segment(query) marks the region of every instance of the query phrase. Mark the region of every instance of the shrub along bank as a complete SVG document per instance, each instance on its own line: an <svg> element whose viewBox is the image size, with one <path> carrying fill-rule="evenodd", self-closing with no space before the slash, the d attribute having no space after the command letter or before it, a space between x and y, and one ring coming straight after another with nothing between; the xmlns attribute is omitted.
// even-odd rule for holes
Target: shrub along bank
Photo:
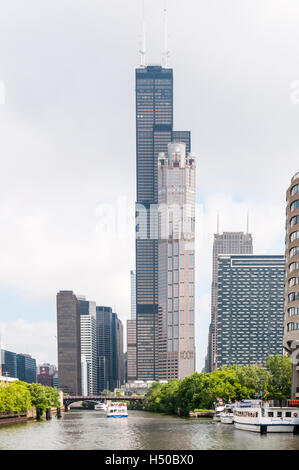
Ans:
<svg viewBox="0 0 299 470"><path fill-rule="evenodd" d="M16 382L0 383L0 412L2 415L12 413L23 413L28 411L35 406L37 417L40 417L45 412L47 408L56 407L60 407L58 391L55 388L42 386L41 384L36 383L30 384L16 380Z"/></svg>

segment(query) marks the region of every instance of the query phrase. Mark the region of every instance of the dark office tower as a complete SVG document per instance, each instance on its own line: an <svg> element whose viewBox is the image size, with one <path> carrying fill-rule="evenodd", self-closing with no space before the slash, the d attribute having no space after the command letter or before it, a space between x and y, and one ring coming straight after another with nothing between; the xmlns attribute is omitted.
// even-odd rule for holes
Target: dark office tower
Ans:
<svg viewBox="0 0 299 470"><path fill-rule="evenodd" d="M266 360L269 355L282 355L284 304L284 272L285 260L284 256L268 255L264 256L252 255L218 255L218 286L217 319L216 362L218 367L236 364L242 365L257 364L265 366Z"/></svg>
<svg viewBox="0 0 299 470"><path fill-rule="evenodd" d="M19 380L29 383L36 383L37 381L36 366L36 360L29 355L25 354L17 354L17 376Z"/></svg>
<svg viewBox="0 0 299 470"><path fill-rule="evenodd" d="M2 349L1 352L2 373L3 376L17 378L17 357L16 353Z"/></svg>
<svg viewBox="0 0 299 470"><path fill-rule="evenodd" d="M299 357L299 171L293 177L290 185L287 191L286 198L287 205L286 210L286 227L285 250L286 263L285 270L285 307L284 311L285 315L284 325L285 329L284 334L284 348L287 354L292 357L292 365L293 369L292 380L292 398L299 398L299 365L298 361Z"/></svg>
<svg viewBox="0 0 299 470"><path fill-rule="evenodd" d="M157 336L158 290L158 218L157 214L158 192L158 153L163 152L167 153L167 146L169 142L178 141L186 143L187 152L190 152L190 133L187 131L173 132L173 73L172 69L155 66L144 66L136 70L136 159L137 181L136 224L136 346L137 378L145 380L155 379L157 375L157 350L156 346Z"/></svg>
<svg viewBox="0 0 299 470"><path fill-rule="evenodd" d="M216 321L217 299L218 294L217 291L218 269L217 260L219 254L252 254L253 250L252 235L247 233L239 232L223 232L223 234L214 234L213 255L212 278L211 301L211 323L209 329L209 338L207 355L205 369L206 372L211 372L217 367L216 358L217 323Z"/></svg>
<svg viewBox="0 0 299 470"><path fill-rule="evenodd" d="M59 387L64 392L71 395L81 395L81 372L80 319L80 312L79 301L72 291L60 291L57 295L57 333L58 355L59 383Z"/></svg>
<svg viewBox="0 0 299 470"><path fill-rule="evenodd" d="M97 348L97 373L98 387L97 385L98 392L105 390L112 390L112 356L113 352L112 343L112 310L110 307L96 306L96 326Z"/></svg>

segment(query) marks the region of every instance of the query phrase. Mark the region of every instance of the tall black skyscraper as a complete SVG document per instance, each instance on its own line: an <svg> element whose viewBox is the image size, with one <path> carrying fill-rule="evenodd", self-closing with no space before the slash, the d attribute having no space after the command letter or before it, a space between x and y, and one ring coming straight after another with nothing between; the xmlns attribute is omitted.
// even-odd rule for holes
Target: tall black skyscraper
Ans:
<svg viewBox="0 0 299 470"><path fill-rule="evenodd" d="M157 214L158 192L158 152L167 152L168 142L186 142L186 152L190 152L190 131L173 131L173 70L159 66L144 66L136 69L136 148L137 190L136 215L136 344L137 378L142 380L157 379L157 350L156 346L157 334L158 292L158 219Z"/></svg>

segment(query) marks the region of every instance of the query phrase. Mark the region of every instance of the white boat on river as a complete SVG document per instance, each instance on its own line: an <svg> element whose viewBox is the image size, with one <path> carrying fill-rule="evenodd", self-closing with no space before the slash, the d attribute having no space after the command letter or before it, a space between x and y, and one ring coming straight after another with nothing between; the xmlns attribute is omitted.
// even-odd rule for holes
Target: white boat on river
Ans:
<svg viewBox="0 0 299 470"><path fill-rule="evenodd" d="M266 403L260 400L247 400L237 404L237 405L234 409L234 426L238 429L257 432L264 434L268 432L282 433L299 433L299 408L291 407L275 407L266 402Z"/></svg>
<svg viewBox="0 0 299 470"><path fill-rule="evenodd" d="M124 418L128 417L127 406L127 404L118 402L113 402L115 403L112 403L108 406L107 415L108 418Z"/></svg>
<svg viewBox="0 0 299 470"><path fill-rule="evenodd" d="M233 411L236 405L234 404L226 404L223 411L220 414L220 419L221 423L226 424L233 424L234 420L234 413Z"/></svg>
<svg viewBox="0 0 299 470"><path fill-rule="evenodd" d="M220 406L216 406L215 409L215 413L213 419L213 421L220 422L220 415L222 411L223 413L224 407L223 405Z"/></svg>

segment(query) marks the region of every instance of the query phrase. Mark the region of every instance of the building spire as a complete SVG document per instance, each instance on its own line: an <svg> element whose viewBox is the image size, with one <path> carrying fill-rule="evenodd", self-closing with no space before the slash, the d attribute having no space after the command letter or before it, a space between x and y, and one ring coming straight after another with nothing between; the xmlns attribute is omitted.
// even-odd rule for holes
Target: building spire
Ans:
<svg viewBox="0 0 299 470"><path fill-rule="evenodd" d="M246 234L249 234L249 214L247 210L247 214L246 229Z"/></svg>
<svg viewBox="0 0 299 470"><path fill-rule="evenodd" d="M142 31L141 50L139 51L140 55L140 66L142 67L146 67L146 36L145 17L145 9L144 0L142 0Z"/></svg>
<svg viewBox="0 0 299 470"><path fill-rule="evenodd" d="M164 13L163 11L164 19L164 46L162 56L162 67L164 68L168 68L168 60L170 53L168 49L168 26L167 9L166 0L164 0Z"/></svg>
<svg viewBox="0 0 299 470"><path fill-rule="evenodd" d="M217 233L219 236L219 212L217 212Z"/></svg>

